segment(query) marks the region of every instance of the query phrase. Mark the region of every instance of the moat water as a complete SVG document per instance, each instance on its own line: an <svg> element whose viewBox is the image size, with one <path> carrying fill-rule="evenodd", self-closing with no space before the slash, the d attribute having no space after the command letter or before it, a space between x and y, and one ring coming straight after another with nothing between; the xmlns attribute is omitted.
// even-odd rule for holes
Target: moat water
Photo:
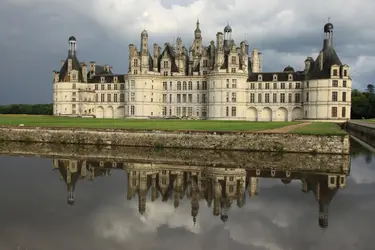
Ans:
<svg viewBox="0 0 375 250"><path fill-rule="evenodd" d="M220 168L192 166L177 166L162 164L125 163L120 161L110 162L88 159L51 158L11 156L0 155L0 250L19 249L37 250L96 249L161 249L165 250L220 249L298 250L303 249L374 249L373 241L375 229L375 155L352 140L351 145L351 157L337 161L337 169L329 170L320 167L288 171L294 167L273 165L272 170L237 168Z"/></svg>

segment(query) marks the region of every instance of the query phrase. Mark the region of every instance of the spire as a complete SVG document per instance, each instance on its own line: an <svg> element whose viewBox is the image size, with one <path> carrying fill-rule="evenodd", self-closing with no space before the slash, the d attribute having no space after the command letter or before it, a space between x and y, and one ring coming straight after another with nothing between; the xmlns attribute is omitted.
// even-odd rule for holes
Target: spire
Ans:
<svg viewBox="0 0 375 250"><path fill-rule="evenodd" d="M68 41L69 44L68 51L69 54L67 55L71 56L71 57L76 55L76 38L73 36L71 36Z"/></svg>
<svg viewBox="0 0 375 250"><path fill-rule="evenodd" d="M200 39L201 37L201 33L199 19L197 19L196 26L196 28L194 32L195 38L196 39Z"/></svg>

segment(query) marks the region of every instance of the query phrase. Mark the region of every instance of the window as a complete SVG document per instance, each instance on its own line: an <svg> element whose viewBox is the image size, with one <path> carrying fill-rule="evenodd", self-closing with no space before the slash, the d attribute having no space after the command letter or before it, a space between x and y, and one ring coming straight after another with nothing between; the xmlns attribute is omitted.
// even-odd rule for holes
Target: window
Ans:
<svg viewBox="0 0 375 250"><path fill-rule="evenodd" d="M202 88L203 90L207 90L207 82L206 81L202 81Z"/></svg>
<svg viewBox="0 0 375 250"><path fill-rule="evenodd" d="M258 75L258 81L262 81L262 75Z"/></svg>
<svg viewBox="0 0 375 250"><path fill-rule="evenodd" d="M95 90L98 90L98 84L95 84Z"/></svg>
<svg viewBox="0 0 375 250"><path fill-rule="evenodd" d="M125 102L125 96L122 92L120 95L120 102Z"/></svg>
<svg viewBox="0 0 375 250"><path fill-rule="evenodd" d="M134 59L133 64L134 62L134 67L138 67L138 59Z"/></svg>
<svg viewBox="0 0 375 250"><path fill-rule="evenodd" d="M226 102L229 102L229 92L227 92L226 95Z"/></svg>
<svg viewBox="0 0 375 250"><path fill-rule="evenodd" d="M300 103L301 101L300 97L300 93L296 93L295 96L295 103Z"/></svg>
<svg viewBox="0 0 375 250"><path fill-rule="evenodd" d="M167 112L167 107L163 107L162 116L166 116Z"/></svg>
<svg viewBox="0 0 375 250"><path fill-rule="evenodd" d="M203 106L202 111L201 113L203 117L206 117L207 115L207 109L208 108L204 107Z"/></svg>
<svg viewBox="0 0 375 250"><path fill-rule="evenodd" d="M232 64L236 64L236 56L232 56L231 58Z"/></svg>
<svg viewBox="0 0 375 250"><path fill-rule="evenodd" d="M226 88L229 88L230 84L229 86L229 79L226 79Z"/></svg>
<svg viewBox="0 0 375 250"><path fill-rule="evenodd" d="M192 116L193 110L192 112L192 107L188 107L188 116Z"/></svg>
<svg viewBox="0 0 375 250"><path fill-rule="evenodd" d="M250 95L250 103L254 103L255 101L255 95L256 94L252 93Z"/></svg>
<svg viewBox="0 0 375 250"><path fill-rule="evenodd" d="M107 102L111 102L111 94L107 94Z"/></svg>
<svg viewBox="0 0 375 250"><path fill-rule="evenodd" d="M338 87L338 80L333 80L332 83L332 87Z"/></svg>
<svg viewBox="0 0 375 250"><path fill-rule="evenodd" d="M276 103L277 101L277 94L275 93L273 93L273 103Z"/></svg>
<svg viewBox="0 0 375 250"><path fill-rule="evenodd" d="M226 107L226 116L229 116L229 107Z"/></svg>
<svg viewBox="0 0 375 250"><path fill-rule="evenodd" d="M105 89L105 85L103 83L101 86L101 90L104 90Z"/></svg>
<svg viewBox="0 0 375 250"><path fill-rule="evenodd" d="M262 101L262 94L260 93L258 93L258 103L261 103Z"/></svg>
<svg viewBox="0 0 375 250"><path fill-rule="evenodd" d="M131 107L131 113L130 111L131 115L135 115L135 107L133 104Z"/></svg>
<svg viewBox="0 0 375 250"><path fill-rule="evenodd" d="M114 90L118 90L118 84L114 84Z"/></svg>
<svg viewBox="0 0 375 250"><path fill-rule="evenodd" d="M135 93L131 93L131 101L134 102L135 102Z"/></svg>
<svg viewBox="0 0 375 250"><path fill-rule="evenodd" d="M133 74L138 74L138 70L135 70L134 69Z"/></svg>
<svg viewBox="0 0 375 250"><path fill-rule="evenodd" d="M202 94L202 103L206 103L206 94Z"/></svg>
<svg viewBox="0 0 375 250"><path fill-rule="evenodd" d="M182 116L186 116L186 107L182 107Z"/></svg>
<svg viewBox="0 0 375 250"><path fill-rule="evenodd" d="M167 82L163 82L163 90L167 90Z"/></svg>
<svg viewBox="0 0 375 250"><path fill-rule="evenodd" d="M237 86L237 80L236 79L232 79L232 88L236 88Z"/></svg>
<svg viewBox="0 0 375 250"><path fill-rule="evenodd" d="M274 82L273 85L273 89L277 89L277 82Z"/></svg>
<svg viewBox="0 0 375 250"><path fill-rule="evenodd" d="M193 100L192 95L193 94L188 94L188 102L191 103L192 103L192 98Z"/></svg>
<svg viewBox="0 0 375 250"><path fill-rule="evenodd" d="M280 96L280 103L285 103L285 93L281 93Z"/></svg>
<svg viewBox="0 0 375 250"><path fill-rule="evenodd" d="M344 70L343 73L343 74L346 78L347 74L347 70Z"/></svg>
<svg viewBox="0 0 375 250"><path fill-rule="evenodd" d="M199 117L200 116L199 113L199 108L197 106L196 111L196 116Z"/></svg>
<svg viewBox="0 0 375 250"><path fill-rule="evenodd" d="M114 102L118 102L118 94L114 94Z"/></svg>
<svg viewBox="0 0 375 250"><path fill-rule="evenodd" d="M76 83L73 83L72 88L75 89L76 89Z"/></svg>
<svg viewBox="0 0 375 250"><path fill-rule="evenodd" d="M177 103L181 103L181 94L177 94Z"/></svg>
<svg viewBox="0 0 375 250"><path fill-rule="evenodd" d="M335 69L333 71L333 76L337 76L338 75L338 71L339 70Z"/></svg>
<svg viewBox="0 0 375 250"><path fill-rule="evenodd" d="M262 89L262 83L258 83L258 89Z"/></svg>
<svg viewBox="0 0 375 250"><path fill-rule="evenodd" d="M177 90L181 90L181 82L179 82L181 81L177 82Z"/></svg>
<svg viewBox="0 0 375 250"><path fill-rule="evenodd" d="M182 96L182 102L185 103L187 102L187 96L188 95L184 94Z"/></svg>
<svg viewBox="0 0 375 250"><path fill-rule="evenodd" d="M265 95L265 103L269 103L270 101L270 95L271 94L267 93Z"/></svg>
<svg viewBox="0 0 375 250"><path fill-rule="evenodd" d="M306 88L309 88L309 81L307 81L306 84Z"/></svg>
<svg viewBox="0 0 375 250"><path fill-rule="evenodd" d="M172 103L172 94L169 94L169 102Z"/></svg>
<svg viewBox="0 0 375 250"><path fill-rule="evenodd" d="M176 115L179 116L181 116L181 107L177 107L176 111Z"/></svg>
<svg viewBox="0 0 375 250"><path fill-rule="evenodd" d="M163 94L163 103L166 103L167 101L167 94Z"/></svg>
<svg viewBox="0 0 375 250"><path fill-rule="evenodd" d="M168 68L168 61L164 61L164 62L163 65L164 63L164 68Z"/></svg>
<svg viewBox="0 0 375 250"><path fill-rule="evenodd" d="M201 89L200 88L200 84L198 80L197 82L197 90Z"/></svg>
<svg viewBox="0 0 375 250"><path fill-rule="evenodd" d="M342 101L344 102L348 101L346 99L346 92L342 92Z"/></svg>
<svg viewBox="0 0 375 250"><path fill-rule="evenodd" d="M99 100L98 94L96 94L95 97L95 102L98 102Z"/></svg>
<svg viewBox="0 0 375 250"><path fill-rule="evenodd" d="M124 86L125 88L124 84L121 84L120 86L120 90L124 90Z"/></svg>
<svg viewBox="0 0 375 250"><path fill-rule="evenodd" d="M231 116L234 116L235 118L236 114L236 107L232 107L231 112Z"/></svg>
<svg viewBox="0 0 375 250"><path fill-rule="evenodd" d="M255 89L255 83L251 83L250 89L251 87L251 89Z"/></svg>
<svg viewBox="0 0 375 250"><path fill-rule="evenodd" d="M236 93L232 93L232 102L236 102Z"/></svg>
<svg viewBox="0 0 375 250"><path fill-rule="evenodd" d="M332 92L332 101L338 101L338 93L336 92Z"/></svg>
<svg viewBox="0 0 375 250"><path fill-rule="evenodd" d="M288 95L288 103L292 103L292 95L290 92Z"/></svg>
<svg viewBox="0 0 375 250"><path fill-rule="evenodd" d="M265 89L270 89L270 83L266 83L265 85Z"/></svg>
<svg viewBox="0 0 375 250"><path fill-rule="evenodd" d="M299 82L298 81L295 85L295 89L300 89L301 87Z"/></svg>
<svg viewBox="0 0 375 250"><path fill-rule="evenodd" d="M306 92L306 102L309 102L309 92Z"/></svg>
<svg viewBox="0 0 375 250"><path fill-rule="evenodd" d="M203 60L203 67L207 67L208 65L208 60Z"/></svg>
<svg viewBox="0 0 375 250"><path fill-rule="evenodd" d="M281 83L281 89L285 89L285 83Z"/></svg>
<svg viewBox="0 0 375 250"><path fill-rule="evenodd" d="M342 107L342 117L346 117L346 107Z"/></svg>
<svg viewBox="0 0 375 250"><path fill-rule="evenodd" d="M192 82L190 80L188 83L188 89L191 90L192 90Z"/></svg>
<svg viewBox="0 0 375 250"><path fill-rule="evenodd" d="M337 117L337 107L332 107L331 109L331 113L332 117Z"/></svg>
<svg viewBox="0 0 375 250"><path fill-rule="evenodd" d="M197 102L200 103L201 99L200 101L200 97L198 93L197 96Z"/></svg>
<svg viewBox="0 0 375 250"><path fill-rule="evenodd" d="M345 79L343 82L343 87L345 87L346 89L347 85L347 81Z"/></svg>
<svg viewBox="0 0 375 250"><path fill-rule="evenodd" d="M231 73L236 73L236 68L231 68Z"/></svg>
<svg viewBox="0 0 375 250"><path fill-rule="evenodd" d="M107 86L107 90L111 90L111 85L109 83Z"/></svg>

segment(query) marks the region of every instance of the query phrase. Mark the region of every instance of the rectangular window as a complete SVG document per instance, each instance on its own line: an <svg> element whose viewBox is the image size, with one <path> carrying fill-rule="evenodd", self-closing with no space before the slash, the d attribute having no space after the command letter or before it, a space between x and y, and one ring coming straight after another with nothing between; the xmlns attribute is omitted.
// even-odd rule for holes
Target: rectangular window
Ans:
<svg viewBox="0 0 375 250"><path fill-rule="evenodd" d="M131 101L134 102L135 102L135 93L131 93Z"/></svg>
<svg viewBox="0 0 375 250"><path fill-rule="evenodd" d="M184 94L182 96L182 102L185 103L187 102L187 96L188 95Z"/></svg>
<svg viewBox="0 0 375 250"><path fill-rule="evenodd" d="M298 82L296 83L295 84L295 89L300 89L301 87L300 83Z"/></svg>
<svg viewBox="0 0 375 250"><path fill-rule="evenodd" d="M232 107L231 114L231 116L235 117L236 115L236 107Z"/></svg>
<svg viewBox="0 0 375 250"><path fill-rule="evenodd" d="M306 102L309 102L309 92L306 92Z"/></svg>
<svg viewBox="0 0 375 250"><path fill-rule="evenodd" d="M275 93L273 93L273 103L276 103L277 101L277 94Z"/></svg>
<svg viewBox="0 0 375 250"><path fill-rule="evenodd" d="M183 90L187 90L187 84L185 80L183 83Z"/></svg>
<svg viewBox="0 0 375 250"><path fill-rule="evenodd" d="M332 87L338 87L338 80L333 80L332 83Z"/></svg>
<svg viewBox="0 0 375 250"><path fill-rule="evenodd" d="M166 103L167 101L167 94L163 94L163 103Z"/></svg>
<svg viewBox="0 0 375 250"><path fill-rule="evenodd" d="M332 92L332 101L338 101L338 93L336 92Z"/></svg>
<svg viewBox="0 0 375 250"><path fill-rule="evenodd" d="M193 111L192 107L188 107L188 116L192 116L193 112Z"/></svg>
<svg viewBox="0 0 375 250"><path fill-rule="evenodd" d="M192 103L192 98L193 100L192 94L188 94L188 102L191 103Z"/></svg>
<svg viewBox="0 0 375 250"><path fill-rule="evenodd" d="M135 107L133 104L131 107L131 115L135 115Z"/></svg>
<svg viewBox="0 0 375 250"><path fill-rule="evenodd" d="M122 92L120 95L120 102L125 102L125 96Z"/></svg>
<svg viewBox="0 0 375 250"><path fill-rule="evenodd" d="M197 94L197 103L200 103L201 99L200 101L200 96L201 95Z"/></svg>
<svg viewBox="0 0 375 250"><path fill-rule="evenodd" d="M191 81L189 81L188 85L188 89L191 90L192 90L193 87L191 86L193 86Z"/></svg>
<svg viewBox="0 0 375 250"><path fill-rule="evenodd" d="M111 94L107 94L107 102L111 102Z"/></svg>
<svg viewBox="0 0 375 250"><path fill-rule="evenodd" d="M200 88L200 84L198 80L197 82L197 90L201 89Z"/></svg>
<svg viewBox="0 0 375 250"><path fill-rule="evenodd" d="M285 103L285 93L281 93L280 96L280 103Z"/></svg>
<svg viewBox="0 0 375 250"><path fill-rule="evenodd" d="M95 84L95 90L98 90L98 84Z"/></svg>
<svg viewBox="0 0 375 250"><path fill-rule="evenodd" d="M99 102L99 97L97 93L95 96L95 102Z"/></svg>
<svg viewBox="0 0 375 250"><path fill-rule="evenodd" d="M230 79L226 79L226 88L229 88L230 87L229 80Z"/></svg>
<svg viewBox="0 0 375 250"><path fill-rule="evenodd" d="M206 103L206 94L202 94L202 103Z"/></svg>
<svg viewBox="0 0 375 250"><path fill-rule="evenodd" d="M107 86L107 90L111 90L111 85L109 83Z"/></svg>
<svg viewBox="0 0 375 250"><path fill-rule="evenodd" d="M177 94L177 103L181 103L181 94Z"/></svg>
<svg viewBox="0 0 375 250"><path fill-rule="evenodd" d="M125 86L124 84L120 84L120 90L124 90Z"/></svg>
<svg viewBox="0 0 375 250"><path fill-rule="evenodd" d="M236 56L232 56L231 58L232 64L236 64Z"/></svg>
<svg viewBox="0 0 375 250"><path fill-rule="evenodd" d="M342 107L342 117L346 117L346 107Z"/></svg>
<svg viewBox="0 0 375 250"><path fill-rule="evenodd" d="M343 82L343 87L345 87L346 89L347 85L347 81L345 79Z"/></svg>
<svg viewBox="0 0 375 250"><path fill-rule="evenodd" d="M289 89L292 89L292 84L293 86L292 82L289 82Z"/></svg>
<svg viewBox="0 0 375 250"><path fill-rule="evenodd" d="M229 116L229 107L226 107L226 116Z"/></svg>
<svg viewBox="0 0 375 250"><path fill-rule="evenodd" d="M235 88L233 89L237 88L237 80L236 79L232 79L232 88Z"/></svg>
<svg viewBox="0 0 375 250"><path fill-rule="evenodd" d="M179 116L181 116L181 107L177 107L176 111L176 115Z"/></svg>
<svg viewBox="0 0 375 250"><path fill-rule="evenodd" d="M236 93L232 93L232 102L236 102Z"/></svg>
<svg viewBox="0 0 375 250"><path fill-rule="evenodd" d="M344 70L343 76L344 75L346 78L347 74L347 70Z"/></svg>
<svg viewBox="0 0 375 250"><path fill-rule="evenodd" d="M104 90L105 89L105 85L103 84L101 84L101 90Z"/></svg>
<svg viewBox="0 0 375 250"><path fill-rule="evenodd" d="M337 117L337 107L332 107L331 109L332 117Z"/></svg>
<svg viewBox="0 0 375 250"><path fill-rule="evenodd" d="M281 83L281 89L285 89L285 83Z"/></svg>
<svg viewBox="0 0 375 250"><path fill-rule="evenodd" d="M274 82L273 85L273 89L277 89L277 82Z"/></svg>
<svg viewBox="0 0 375 250"><path fill-rule="evenodd" d="M118 94L114 94L114 102L118 102Z"/></svg>
<svg viewBox="0 0 375 250"><path fill-rule="evenodd" d="M258 93L258 103L261 103L262 101L262 94L260 93Z"/></svg>
<svg viewBox="0 0 375 250"><path fill-rule="evenodd" d="M262 82L258 83L258 89L262 89L262 83L260 83Z"/></svg>
<svg viewBox="0 0 375 250"><path fill-rule="evenodd" d="M265 83L265 89L270 89L270 83Z"/></svg>
<svg viewBox="0 0 375 250"><path fill-rule="evenodd" d="M250 103L254 103L255 101L255 95L256 94L252 93L250 95Z"/></svg>
<svg viewBox="0 0 375 250"><path fill-rule="evenodd" d="M181 90L181 82L177 82L177 90Z"/></svg>
<svg viewBox="0 0 375 250"><path fill-rule="evenodd" d="M105 100L105 95L103 94L101 94L101 102L104 102Z"/></svg>
<svg viewBox="0 0 375 250"><path fill-rule="evenodd" d="M226 102L229 102L229 92L227 92L226 95Z"/></svg>
<svg viewBox="0 0 375 250"><path fill-rule="evenodd" d="M167 90L167 86L168 86L167 82L163 82L163 90Z"/></svg>
<svg viewBox="0 0 375 250"><path fill-rule="evenodd" d="M270 95L271 94L267 93L265 95L265 103L270 103Z"/></svg>
<svg viewBox="0 0 375 250"><path fill-rule="evenodd" d="M254 89L255 89L255 83L251 83L251 87L249 88Z"/></svg>
<svg viewBox="0 0 375 250"><path fill-rule="evenodd" d="M292 95L290 92L288 95L288 103L292 103Z"/></svg>
<svg viewBox="0 0 375 250"><path fill-rule="evenodd" d="M342 92L342 101L344 102L348 101L346 99L346 92Z"/></svg>
<svg viewBox="0 0 375 250"><path fill-rule="evenodd" d="M300 97L300 93L296 93L295 96L295 103L300 103L301 101Z"/></svg>

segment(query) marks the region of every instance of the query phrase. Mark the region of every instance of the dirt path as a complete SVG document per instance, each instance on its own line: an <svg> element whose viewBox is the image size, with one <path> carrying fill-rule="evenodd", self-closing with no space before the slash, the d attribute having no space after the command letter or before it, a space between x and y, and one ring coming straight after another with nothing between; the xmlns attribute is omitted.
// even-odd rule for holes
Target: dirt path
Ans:
<svg viewBox="0 0 375 250"><path fill-rule="evenodd" d="M287 133L294 130L308 125L312 123L308 122L303 122L305 123L295 124L297 125L292 125L284 127L274 129L270 129L266 130L256 131L259 133Z"/></svg>

